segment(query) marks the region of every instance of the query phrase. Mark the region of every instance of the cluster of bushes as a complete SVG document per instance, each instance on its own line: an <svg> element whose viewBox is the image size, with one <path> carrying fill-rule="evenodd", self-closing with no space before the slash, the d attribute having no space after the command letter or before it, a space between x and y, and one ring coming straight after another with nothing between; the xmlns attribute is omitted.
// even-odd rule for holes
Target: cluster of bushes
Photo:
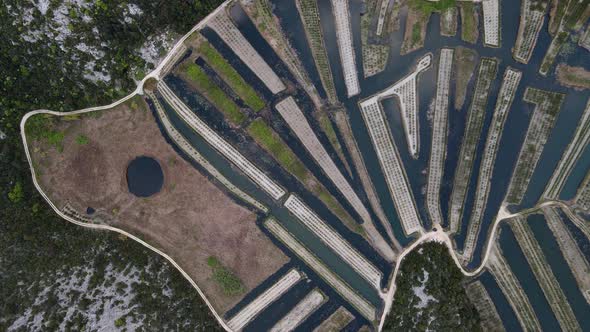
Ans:
<svg viewBox="0 0 590 332"><path fill-rule="evenodd" d="M222 289L225 294L229 296L239 295L245 291L245 289L240 279L235 275L229 269L222 265L216 257L210 256L207 260L207 264L212 270L213 274L213 278Z"/></svg>
<svg viewBox="0 0 590 332"><path fill-rule="evenodd" d="M418 247L405 257L401 265L397 281L397 287L392 308L384 325L383 331L477 331L481 330L479 314L467 296L463 284L465 278L449 254L447 247L441 243L429 242ZM421 287L425 278L427 274L427 279L424 285L424 293L433 298L423 307L419 306L421 300L414 292L414 287Z"/></svg>

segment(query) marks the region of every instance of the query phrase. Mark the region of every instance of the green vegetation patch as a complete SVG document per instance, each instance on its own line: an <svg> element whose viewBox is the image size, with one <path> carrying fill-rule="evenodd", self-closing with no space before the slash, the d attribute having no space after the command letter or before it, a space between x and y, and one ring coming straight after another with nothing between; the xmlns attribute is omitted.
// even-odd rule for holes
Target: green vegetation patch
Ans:
<svg viewBox="0 0 590 332"><path fill-rule="evenodd" d="M408 0L408 5L413 9L421 11L426 14L429 14L433 12L440 12L456 6L456 0L441 0L437 1L421 0Z"/></svg>
<svg viewBox="0 0 590 332"><path fill-rule="evenodd" d="M473 44L477 43L479 33L478 26L479 25L478 16L475 5L471 2L461 2L460 6L461 20L461 38L465 41Z"/></svg>
<svg viewBox="0 0 590 332"><path fill-rule="evenodd" d="M89 138L86 136L81 134L76 137L76 143L80 145L85 145L89 143Z"/></svg>
<svg viewBox="0 0 590 332"><path fill-rule="evenodd" d="M65 137L65 132L54 130L56 121L54 116L47 114L37 114L28 119L25 125L25 132L28 137L36 141L44 141L56 148L59 152L63 151L63 141Z"/></svg>
<svg viewBox="0 0 590 332"><path fill-rule="evenodd" d="M419 20L418 22L416 22L412 28L412 45L415 45L422 40L421 39L422 24Z"/></svg>
<svg viewBox="0 0 590 332"><path fill-rule="evenodd" d="M572 0L568 10L567 14L564 18L566 27L569 29L576 29L580 26L584 24L584 23L588 18L589 12L590 0L582 0L576 1Z"/></svg>
<svg viewBox="0 0 590 332"><path fill-rule="evenodd" d="M464 277L453 261L445 245L433 241L420 246L405 257L401 265L393 305L384 325L383 331L423 331L427 330L440 331L481 331L479 314L474 306L469 300L463 285ZM422 288L428 300L422 300L416 293L414 288Z"/></svg>
<svg viewBox="0 0 590 332"><path fill-rule="evenodd" d="M247 105L253 110L257 112L264 108L265 102L250 85L248 85L235 69L224 59L222 55L207 42L202 42L197 51L206 59L208 64L212 67L243 101Z"/></svg>
<svg viewBox="0 0 590 332"><path fill-rule="evenodd" d="M24 197L23 187L21 182L16 182L8 194L9 199L12 203L17 204L21 202Z"/></svg>
<svg viewBox="0 0 590 332"><path fill-rule="evenodd" d="M557 35L552 41L548 50L543 59L539 72L543 75L547 75L557 56L559 52L562 47L567 41L569 36L569 32L564 31L560 31Z"/></svg>
<svg viewBox="0 0 590 332"><path fill-rule="evenodd" d="M265 123L264 120L259 118L251 122L247 129L248 133L265 149L288 171L301 180L305 182L308 172L306 168L303 164L281 139L272 128Z"/></svg>
<svg viewBox="0 0 590 332"><path fill-rule="evenodd" d="M308 190L314 194L336 215L345 223L347 227L353 231L362 235L364 231L360 225L354 221L342 206L327 189L317 182L313 175L272 128L265 123L263 119L259 118L251 122L247 128L248 133L253 137L256 142L272 155L275 160L286 170L295 176Z"/></svg>
<svg viewBox="0 0 590 332"><path fill-rule="evenodd" d="M209 256L207 260L207 265L212 269L213 273L213 278L218 284L222 289L225 295L232 296L240 294L244 292L245 288L242 283L242 281L227 268L222 265L217 258L213 256Z"/></svg>
<svg viewBox="0 0 590 332"><path fill-rule="evenodd" d="M230 99L220 87L216 85L198 65L190 63L186 69L186 74L191 81L196 85L198 90L204 94L210 102L214 104L215 107L226 115L229 121L237 125L241 125L246 120L246 116L234 102L234 101Z"/></svg>

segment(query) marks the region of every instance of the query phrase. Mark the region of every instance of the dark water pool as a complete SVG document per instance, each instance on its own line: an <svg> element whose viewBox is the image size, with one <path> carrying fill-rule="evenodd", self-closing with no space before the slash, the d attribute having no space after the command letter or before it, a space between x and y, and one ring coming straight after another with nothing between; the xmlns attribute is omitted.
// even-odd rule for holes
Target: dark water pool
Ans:
<svg viewBox="0 0 590 332"><path fill-rule="evenodd" d="M149 197L159 192L162 188L164 177L162 169L158 161L153 158L145 156L140 156L131 161L127 169L127 182L129 191L136 196L141 197Z"/></svg>

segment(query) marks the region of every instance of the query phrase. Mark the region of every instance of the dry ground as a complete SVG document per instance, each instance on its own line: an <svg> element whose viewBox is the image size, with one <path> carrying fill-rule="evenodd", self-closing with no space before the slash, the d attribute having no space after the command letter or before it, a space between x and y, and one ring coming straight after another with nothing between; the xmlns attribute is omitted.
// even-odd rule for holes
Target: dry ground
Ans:
<svg viewBox="0 0 590 332"><path fill-rule="evenodd" d="M225 312L241 299L245 293L252 289L283 265L288 260L255 225L256 215L247 209L233 202L227 195L176 153L162 136L153 116L142 99L138 97L124 105L98 113L82 115L78 119L66 120L61 116L55 123L54 128L65 133L62 152L44 141L30 142L31 152L41 185L55 204L61 208L68 202L83 214L88 206L93 207L97 214L106 214L111 218L110 224L134 234L168 254L185 270L209 298L216 309L221 313ZM165 179L161 192L148 198L138 198L128 192L126 180L126 169L129 162L138 156L150 156L158 160L163 170ZM239 277L247 291L236 296L226 296L212 278L212 272L207 263L208 256L216 256L222 264ZM88 144L80 144L76 140L81 134L88 138Z"/></svg>
<svg viewBox="0 0 590 332"><path fill-rule="evenodd" d="M556 75L557 79L560 84L564 86L573 88L577 90L590 89L590 71L585 70L583 67L574 67L563 64L557 65Z"/></svg>

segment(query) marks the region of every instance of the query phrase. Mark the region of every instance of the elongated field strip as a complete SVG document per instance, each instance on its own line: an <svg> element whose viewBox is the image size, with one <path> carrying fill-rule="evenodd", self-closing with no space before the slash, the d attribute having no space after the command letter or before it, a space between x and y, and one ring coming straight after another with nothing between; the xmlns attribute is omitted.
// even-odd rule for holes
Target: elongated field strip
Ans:
<svg viewBox="0 0 590 332"><path fill-rule="evenodd" d="M360 87L357 70L352 35L348 0L331 0L333 14L334 18L337 40L343 73L348 97L351 97L360 93Z"/></svg>
<svg viewBox="0 0 590 332"><path fill-rule="evenodd" d="M565 94L557 93L535 89L528 87L525 92L524 100L535 105L535 109L532 117L530 121L525 140L522 145L517 163L512 176L506 197L506 201L512 204L520 204L528 186L531 178L543 151L545 145L554 126L559 113Z"/></svg>
<svg viewBox="0 0 590 332"><path fill-rule="evenodd" d="M347 310L343 307L340 307L325 320L312 331L314 332L339 332L354 319L354 316Z"/></svg>
<svg viewBox="0 0 590 332"><path fill-rule="evenodd" d="M579 287L587 302L590 304L590 266L588 262L584 257L581 251L572 235L565 225L556 208L551 207L547 207L542 209L547 221L548 226L551 230L569 267L573 274Z"/></svg>
<svg viewBox="0 0 590 332"><path fill-rule="evenodd" d="M301 110L292 97L288 97L275 106L283 118L318 164L359 215L364 222L363 226L367 232L371 240L377 244L376 246L388 260L393 260L395 255L387 243L375 228L371 217L368 211L354 190L338 168L315 134Z"/></svg>
<svg viewBox="0 0 590 332"><path fill-rule="evenodd" d="M227 142L204 122L177 97L163 81L158 82L158 88L165 100L180 116L185 122L212 146L234 164L263 190L274 199L278 200L287 193L282 188L263 172L236 150L232 145Z"/></svg>
<svg viewBox="0 0 590 332"><path fill-rule="evenodd" d="M257 315L272 303L282 296L285 293L294 285L301 280L302 277L300 272L294 269L292 269L268 289L247 305L228 321L228 324L231 329L235 331L239 331L244 327Z"/></svg>
<svg viewBox="0 0 590 332"><path fill-rule="evenodd" d="M323 34L320 22L319 9L316 0L296 0L296 4L301 20L302 20L308 43L313 56L314 62L320 76L321 81L330 103L334 104L338 102L338 98L336 92L330 65L323 38Z"/></svg>
<svg viewBox="0 0 590 332"><path fill-rule="evenodd" d="M579 185L578 191L575 198L575 202L576 206L588 211L590 210L590 175L589 177L587 173L586 177L580 186Z"/></svg>
<svg viewBox="0 0 590 332"><path fill-rule="evenodd" d="M520 23L516 42L513 51L514 60L527 64L530 59L537 42L538 36L543 24L548 1L524 0L522 1L521 10Z"/></svg>
<svg viewBox="0 0 590 332"><path fill-rule="evenodd" d="M396 146L394 142L377 99L373 98L360 103L361 113L372 140L373 146L376 152L390 192L405 233L408 235L417 232L422 232L423 230L414 199L413 194L409 186L408 179Z"/></svg>
<svg viewBox="0 0 590 332"><path fill-rule="evenodd" d="M467 192L476 155L477 146L480 139L489 94L491 85L497 75L498 61L490 58L483 58L480 63L478 76L472 102L468 114L467 123L462 143L457 167L456 167L451 197L449 205L449 226L451 234L459 231Z"/></svg>
<svg viewBox="0 0 590 332"><path fill-rule="evenodd" d="M572 140L568 145L544 191L542 198L549 200L558 198L558 197L562 190L564 185L572 170L590 141L590 101L589 101L579 121Z"/></svg>
<svg viewBox="0 0 590 332"><path fill-rule="evenodd" d="M267 42L280 57L293 75L297 82L307 93L317 108L321 107L321 99L315 86L312 82L300 59L287 38L278 20L274 15L272 11L272 5L269 0L239 0L240 4L248 14L250 18L256 25L258 30Z"/></svg>
<svg viewBox="0 0 590 332"><path fill-rule="evenodd" d="M494 47L500 47L500 38L501 34L500 15L501 17L499 0L482 0L482 6L484 25L484 44Z"/></svg>
<svg viewBox="0 0 590 332"><path fill-rule="evenodd" d="M221 11L207 22L207 26L214 30L220 37L232 50L270 90L274 94L278 93L286 88L282 81L277 75L258 53L234 24L224 11Z"/></svg>
<svg viewBox="0 0 590 332"><path fill-rule="evenodd" d="M561 328L565 331L581 331L580 327L566 297L550 267L545 257L539 244L535 238L525 218L518 217L510 221L510 226L524 255L532 270Z"/></svg>
<svg viewBox="0 0 590 332"><path fill-rule="evenodd" d="M365 317L370 321L374 320L376 316L375 308L372 305L359 295L335 274L331 271L311 252L298 241L274 219L270 218L265 221L266 228L288 247L333 288L337 292L354 307Z"/></svg>
<svg viewBox="0 0 590 332"><path fill-rule="evenodd" d="M385 20L387 13L387 11L390 1L386 0L380 0L381 2L380 6L378 7L379 9L379 15L376 30L376 35L380 36L382 33Z"/></svg>
<svg viewBox="0 0 590 332"><path fill-rule="evenodd" d="M479 312L481 318L484 331L506 331L502 321L498 313L494 304L487 291L481 282L482 281L475 281L468 285L466 288L467 295Z"/></svg>
<svg viewBox="0 0 590 332"><path fill-rule="evenodd" d="M442 49L440 56L437 87L434 112L432 141L429 165L427 192L427 204L429 215L434 224L442 224L443 220L440 205L440 194L441 182L444 168L444 164L446 157L447 129L449 101L449 90L452 71L454 49Z"/></svg>
<svg viewBox="0 0 590 332"><path fill-rule="evenodd" d="M320 218L303 202L296 195L290 195L284 205L290 212L317 236L333 251L337 254L376 289L380 289L380 286L382 274L380 270L375 267L336 231Z"/></svg>
<svg viewBox="0 0 590 332"><path fill-rule="evenodd" d="M171 123L156 96L151 92L145 91L149 98L150 97L156 108L156 110L165 129L168 134L180 148L192 158L196 162L204 168L216 179L222 183L227 188L236 195L245 201L249 203L266 213L269 211L267 207L234 185L226 178L183 137L174 127Z"/></svg>
<svg viewBox="0 0 590 332"><path fill-rule="evenodd" d="M524 331L542 331L541 326L528 298L518 280L512 271L502 254L497 247L497 241L493 246L487 266L490 272L496 280L501 290L518 318L520 325Z"/></svg>
<svg viewBox="0 0 590 332"><path fill-rule="evenodd" d="M270 332L288 332L292 331L316 310L321 306L325 299L323 294L319 290L315 289L302 300L293 307L287 315L282 318L271 328Z"/></svg>
<svg viewBox="0 0 590 332"><path fill-rule="evenodd" d="M463 253L463 257L465 261L471 261L480 231L481 224L486 207L493 173L496 156L499 148L504 124L511 107L514 97L522 76L522 73L511 68L508 68L505 73L494 112L482 158L475 197L475 200L468 228Z"/></svg>

